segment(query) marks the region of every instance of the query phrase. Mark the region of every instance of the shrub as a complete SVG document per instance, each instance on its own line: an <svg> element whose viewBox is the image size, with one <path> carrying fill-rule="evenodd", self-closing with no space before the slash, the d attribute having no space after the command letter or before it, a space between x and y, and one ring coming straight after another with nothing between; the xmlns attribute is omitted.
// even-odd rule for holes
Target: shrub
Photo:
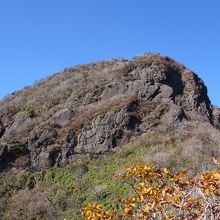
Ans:
<svg viewBox="0 0 220 220"><path fill-rule="evenodd" d="M11 153L14 154L18 154L22 152L23 148L23 147L22 143L18 142L14 142L14 143L9 144L9 148Z"/></svg>
<svg viewBox="0 0 220 220"><path fill-rule="evenodd" d="M53 194L52 189L48 188L43 190L38 189L30 190L24 189L26 190L21 190L15 195L10 199L10 209L9 216L10 214L10 219L52 219L56 215L57 211L56 207L50 202L50 198L52 194Z"/></svg>
<svg viewBox="0 0 220 220"><path fill-rule="evenodd" d="M99 220L122 219L178 219L184 220L185 219L211 219L215 220L219 219L220 215L220 170L206 171L193 178L189 177L186 172L171 173L167 168L157 168L154 163L149 165L144 163L142 164L138 164L128 168L122 174L114 174L126 184L129 185L136 195L133 197L123 200L121 206L122 208L118 210L114 209L108 211L104 210L102 205L95 203L96 204L91 204L81 209L83 215L85 220ZM220 164L214 159L215 163L219 166Z"/></svg>

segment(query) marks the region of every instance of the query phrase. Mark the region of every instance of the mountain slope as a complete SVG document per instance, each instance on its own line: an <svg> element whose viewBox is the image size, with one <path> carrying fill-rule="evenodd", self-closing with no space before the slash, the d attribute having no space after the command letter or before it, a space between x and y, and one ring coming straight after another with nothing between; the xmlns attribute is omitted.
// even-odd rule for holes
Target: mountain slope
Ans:
<svg viewBox="0 0 220 220"><path fill-rule="evenodd" d="M197 121L206 122L218 127L220 123L219 118L219 109L213 108L207 95L207 90L201 79L193 72L170 58L161 56L157 54L144 54L129 61L124 59L98 62L66 69L38 82L33 86L14 93L0 102L0 142L1 146L0 165L1 169L13 166L18 167L30 167L34 169L44 169L56 165L63 165L85 157L90 158L96 155L102 154L129 141L132 136L138 136L153 129L172 127L181 123Z"/></svg>
<svg viewBox="0 0 220 220"><path fill-rule="evenodd" d="M215 165L212 161L213 153L216 158L220 158L220 110L212 105L207 95L207 90L202 80L192 71L170 58L155 54L144 54L129 60L119 59L88 64L66 69L19 91L15 92L0 102L0 219L8 220L15 219L83 219L79 211L80 207L91 202L101 202L107 208L113 207L117 209L118 201L131 195L131 189L115 179L113 173L138 161L153 162L160 166L176 170L183 169L188 171L191 175L195 175L200 171L213 169Z"/></svg>

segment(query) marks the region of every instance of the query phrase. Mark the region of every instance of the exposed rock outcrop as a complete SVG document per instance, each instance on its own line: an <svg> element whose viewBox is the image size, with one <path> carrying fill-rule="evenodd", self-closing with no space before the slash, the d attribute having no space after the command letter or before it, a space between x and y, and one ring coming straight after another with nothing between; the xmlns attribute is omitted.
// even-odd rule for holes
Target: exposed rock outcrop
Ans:
<svg viewBox="0 0 220 220"><path fill-rule="evenodd" d="M28 166L35 169L43 169L55 165L62 165L78 159L81 155L90 157L110 151L128 141L130 137L144 133L159 126L171 127L177 123L188 121L205 121L219 128L220 124L220 111L212 106L207 95L207 90L203 82L195 73L168 57L164 57L157 54L145 54L128 61L123 59L99 62L66 69L38 82L34 86L18 91L1 101L0 106L0 165L3 169L7 157L7 166ZM12 142L20 142L23 149L12 156L9 147ZM25 158L26 163L14 163L19 159Z"/></svg>
<svg viewBox="0 0 220 220"><path fill-rule="evenodd" d="M213 107L213 121L214 125L220 129L220 109L218 107L214 106Z"/></svg>

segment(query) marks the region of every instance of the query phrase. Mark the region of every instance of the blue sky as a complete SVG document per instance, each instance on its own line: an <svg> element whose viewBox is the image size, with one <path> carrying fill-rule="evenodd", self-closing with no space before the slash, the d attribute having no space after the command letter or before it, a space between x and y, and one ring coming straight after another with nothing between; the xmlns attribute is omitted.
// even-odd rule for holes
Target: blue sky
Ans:
<svg viewBox="0 0 220 220"><path fill-rule="evenodd" d="M167 55L179 61L194 70L204 81L208 88L210 98L213 103L220 106L220 74L219 70L220 58L220 0L214 0L143 0L38 0L34 1L26 0L0 0L0 97L3 97L13 91L32 84L36 80L58 71L76 64L117 57L131 58L136 55L146 52L159 52L163 55Z"/></svg>

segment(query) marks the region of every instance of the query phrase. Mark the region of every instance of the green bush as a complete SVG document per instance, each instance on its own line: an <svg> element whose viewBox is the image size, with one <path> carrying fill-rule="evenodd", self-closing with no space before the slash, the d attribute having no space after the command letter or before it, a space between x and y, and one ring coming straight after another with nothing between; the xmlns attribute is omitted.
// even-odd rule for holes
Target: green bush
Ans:
<svg viewBox="0 0 220 220"><path fill-rule="evenodd" d="M22 152L23 151L23 147L22 143L18 142L14 142L14 143L9 144L9 151L13 154L18 154Z"/></svg>

